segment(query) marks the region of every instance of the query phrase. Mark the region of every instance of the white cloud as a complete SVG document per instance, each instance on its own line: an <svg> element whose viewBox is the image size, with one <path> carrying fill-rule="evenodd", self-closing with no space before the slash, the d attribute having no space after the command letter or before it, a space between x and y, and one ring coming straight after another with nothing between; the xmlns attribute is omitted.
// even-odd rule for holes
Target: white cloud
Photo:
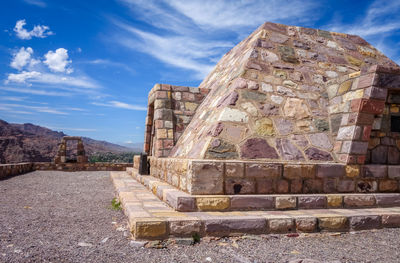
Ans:
<svg viewBox="0 0 400 263"><path fill-rule="evenodd" d="M97 129L83 128L71 128L59 127L45 126L48 128L53 130L64 131L64 130L68 131L72 131L87 132L93 132L98 131Z"/></svg>
<svg viewBox="0 0 400 263"><path fill-rule="evenodd" d="M34 88L36 89L31 88L13 87L6 87L2 86L4 87L0 87L0 90L13 92L18 93L35 95L52 96L60 97L61 96L71 96L72 94L73 93L66 92L62 92L52 91L40 89Z"/></svg>
<svg viewBox="0 0 400 263"><path fill-rule="evenodd" d="M26 72L28 71L24 71L20 73L10 73L8 76L6 83L7 85L9 82L26 83L27 80L38 78L41 76L41 73L36 71Z"/></svg>
<svg viewBox="0 0 400 263"><path fill-rule="evenodd" d="M44 55L45 59L44 63L48 66L51 71L56 72L64 72L68 74L72 73L73 71L74 70L70 67L66 67L73 61L69 60L68 59L68 50L67 50L63 48L58 48L55 52L53 51L49 51Z"/></svg>
<svg viewBox="0 0 400 263"><path fill-rule="evenodd" d="M102 103L96 102L92 102L93 105L100 106L112 107L138 111L147 111L147 107L136 105L128 104L123 102L115 101L108 101L110 102Z"/></svg>
<svg viewBox="0 0 400 263"><path fill-rule="evenodd" d="M132 73L136 73L135 70L128 66L122 63L111 61L107 59L94 59L96 60L82 61L80 63L96 65L101 65L106 66L117 67L122 69L128 72Z"/></svg>
<svg viewBox="0 0 400 263"><path fill-rule="evenodd" d="M153 27L145 32L124 22L113 20L114 24L132 34L117 33L113 39L122 45L133 50L146 53L165 63L175 67L195 72L194 78L201 79L205 77L224 53L234 46L234 42L226 41L227 35L231 39L241 39L249 34L257 27L267 21L279 22L293 24L318 19L318 15L309 15L313 9L321 3L316 1L293 0L289 1L273 0L257 0L253 1L203 0L186 1L182 0L159 1L151 0L119 0L129 7L136 19L144 21Z"/></svg>
<svg viewBox="0 0 400 263"><path fill-rule="evenodd" d="M33 37L44 38L50 35L53 35L53 32L50 31L48 26L40 25L36 25L31 31L27 31L24 27L26 24L25 18L17 21L15 26L14 28L14 32L16 32L17 37L21 39L28 40L32 38Z"/></svg>
<svg viewBox="0 0 400 263"><path fill-rule="evenodd" d="M23 1L29 4L44 8L45 7L47 6L45 2L40 0L25 0Z"/></svg>
<svg viewBox="0 0 400 263"><path fill-rule="evenodd" d="M35 65L39 63L40 63L40 61L32 58L33 50L31 47L26 48L22 47L18 52L14 53L13 59L12 60L10 64L10 66L16 69L21 70L27 65L31 68Z"/></svg>

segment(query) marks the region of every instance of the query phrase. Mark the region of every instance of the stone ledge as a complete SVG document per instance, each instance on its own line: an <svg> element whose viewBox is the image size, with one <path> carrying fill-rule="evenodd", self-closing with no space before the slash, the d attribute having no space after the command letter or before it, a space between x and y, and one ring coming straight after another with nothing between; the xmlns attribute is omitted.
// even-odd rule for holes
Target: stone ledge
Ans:
<svg viewBox="0 0 400 263"><path fill-rule="evenodd" d="M346 194L311 194L307 195L301 194L275 195L200 195L190 195L170 185L159 179L152 176L143 176L138 174L136 169L130 168L126 172L154 193L160 199L177 211L182 212L211 211L243 211L266 210L281 210L314 209L337 208L352 208L389 207L400 206L400 194L395 193L357 194L350 193Z"/></svg>
<svg viewBox="0 0 400 263"><path fill-rule="evenodd" d="M400 227L400 207L387 208L351 209L314 209L291 211L252 211L220 212L178 212L169 207L152 193L125 172L111 172L111 177L128 219L133 237L138 240L143 239L161 240L170 237L189 237L196 233L201 236L232 236L246 234L272 234L298 232L339 231L352 231L392 227Z"/></svg>

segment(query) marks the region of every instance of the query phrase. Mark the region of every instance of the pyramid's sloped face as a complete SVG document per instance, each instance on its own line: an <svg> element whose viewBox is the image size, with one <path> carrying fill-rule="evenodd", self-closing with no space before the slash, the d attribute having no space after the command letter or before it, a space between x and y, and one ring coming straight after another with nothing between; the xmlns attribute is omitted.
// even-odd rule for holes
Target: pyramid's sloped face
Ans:
<svg viewBox="0 0 400 263"><path fill-rule="evenodd" d="M200 88L209 88L211 91L198 109L195 115L171 153L171 157L201 159L262 159L278 161L299 161L304 162L313 161L335 161L336 157L333 152L335 137L335 130L339 120L332 121L330 117L330 104L327 87L340 83L350 74L375 64L392 67L397 65L358 36L354 36L318 30L265 23L250 36L239 44L223 57L214 70L201 84Z"/></svg>

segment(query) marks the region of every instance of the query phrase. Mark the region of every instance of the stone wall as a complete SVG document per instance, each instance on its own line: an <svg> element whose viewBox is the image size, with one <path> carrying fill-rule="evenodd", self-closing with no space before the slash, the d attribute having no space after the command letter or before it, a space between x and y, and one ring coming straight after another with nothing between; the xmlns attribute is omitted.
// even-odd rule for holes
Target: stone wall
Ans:
<svg viewBox="0 0 400 263"><path fill-rule="evenodd" d="M5 177L13 176L30 172L34 170L34 166L33 163L18 163L14 164L0 164L0 179L7 178Z"/></svg>
<svg viewBox="0 0 400 263"><path fill-rule="evenodd" d="M335 145L336 135L331 131L337 131L341 123L341 113L360 113L360 104L367 100L373 108L381 99L367 92L377 92L372 86L365 85L370 75L375 76L373 72L361 76L354 90L346 86L362 72L366 73L372 65L383 65L388 67L399 68L396 64L358 36L349 35L319 30L266 23L226 54L199 87L210 89L210 93L200 106L188 127L172 151L170 157L201 159L260 159L274 161L297 162L338 162L360 164L364 162L365 154L358 153L368 144L368 140L361 138L355 143L342 139L343 145ZM368 132L368 125L359 123L361 128ZM351 80L342 87L339 92L339 87L346 80ZM368 114L380 114L369 110ZM350 124L346 124L349 129L353 129Z"/></svg>
<svg viewBox="0 0 400 263"><path fill-rule="evenodd" d="M245 161L194 160L184 159L150 157L151 175L160 179L190 194L203 195L240 194L289 194L338 193L385 192L399 192L400 172L400 165L351 165L326 163L312 164L297 164Z"/></svg>
<svg viewBox="0 0 400 263"><path fill-rule="evenodd" d="M53 170L68 171L72 172L77 171L125 171L127 167L133 167L133 163L106 163L102 162L90 163L61 163L57 164L48 162L37 162L33 164L34 170Z"/></svg>
<svg viewBox="0 0 400 263"><path fill-rule="evenodd" d="M148 111L146 119L146 124L144 150L145 152L157 157L167 157L174 146L191 120L198 106L203 100L208 93L208 89L202 89L190 87L176 86L164 84L156 84L150 92L148 102Z"/></svg>

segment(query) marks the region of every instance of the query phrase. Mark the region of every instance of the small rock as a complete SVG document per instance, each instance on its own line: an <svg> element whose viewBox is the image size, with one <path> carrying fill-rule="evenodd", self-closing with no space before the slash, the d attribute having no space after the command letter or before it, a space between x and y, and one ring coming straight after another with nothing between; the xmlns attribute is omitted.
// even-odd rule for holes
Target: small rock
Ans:
<svg viewBox="0 0 400 263"><path fill-rule="evenodd" d="M104 238L101 242L102 243L104 243L108 241L109 237Z"/></svg>
<svg viewBox="0 0 400 263"><path fill-rule="evenodd" d="M17 254L22 253L22 250L20 249L14 249L14 253L19 253Z"/></svg>
<svg viewBox="0 0 400 263"><path fill-rule="evenodd" d="M125 228L123 227L119 227L115 230L118 231L125 231Z"/></svg>
<svg viewBox="0 0 400 263"><path fill-rule="evenodd" d="M204 259L208 262L212 262L212 261L211 257L208 257Z"/></svg>
<svg viewBox="0 0 400 263"><path fill-rule="evenodd" d="M134 248L142 248L149 242L145 241L137 241L131 240L133 241L130 241L129 245Z"/></svg>
<svg viewBox="0 0 400 263"><path fill-rule="evenodd" d="M189 246L194 244L193 238L178 238L176 239L175 240L175 244L180 245Z"/></svg>
<svg viewBox="0 0 400 263"><path fill-rule="evenodd" d="M80 242L79 241L78 246L85 247L93 247L93 244L84 242Z"/></svg>

